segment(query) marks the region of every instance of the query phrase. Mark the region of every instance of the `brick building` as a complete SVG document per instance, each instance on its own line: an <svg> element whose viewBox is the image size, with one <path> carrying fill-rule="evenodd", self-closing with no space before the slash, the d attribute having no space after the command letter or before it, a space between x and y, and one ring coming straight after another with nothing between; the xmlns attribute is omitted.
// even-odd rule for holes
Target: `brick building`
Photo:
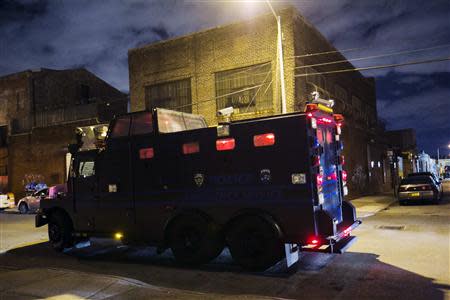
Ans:
<svg viewBox="0 0 450 300"><path fill-rule="evenodd" d="M64 182L66 170L66 161L67 147L74 135L74 129L78 126L94 125L111 119L115 113L122 113L127 111L127 96L85 69L81 68L66 70L53 70L47 69L29 70L0 77L0 189L13 191L19 197L24 194L24 184L31 180L41 180L50 185Z"/></svg>
<svg viewBox="0 0 450 300"><path fill-rule="evenodd" d="M240 119L281 113L277 57L277 26L272 14L260 16L251 20L219 27L129 50L129 65L131 110L136 111L156 107L166 107L204 115L211 126L217 122L216 111L230 105L236 109L232 119ZM358 72L336 73L323 73L339 69L348 69L354 67L295 9L291 7L280 11L283 36L283 48L287 103L287 112L302 111L312 91L319 91L323 98L333 98L336 102L335 111L345 115L344 140L350 192L353 196L375 191L380 191L390 187L384 172L385 155L384 146L377 139L378 123L376 105L375 83L372 78L365 78ZM323 63L332 61L343 61L338 64L329 65ZM377 187L368 188L374 182L374 175L377 179ZM322 55L313 55L319 52L329 52Z"/></svg>

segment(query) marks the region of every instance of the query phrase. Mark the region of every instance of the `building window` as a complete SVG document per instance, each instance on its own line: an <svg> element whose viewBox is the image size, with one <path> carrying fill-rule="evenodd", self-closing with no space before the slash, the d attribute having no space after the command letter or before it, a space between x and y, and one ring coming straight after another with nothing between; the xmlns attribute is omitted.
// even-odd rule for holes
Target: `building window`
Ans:
<svg viewBox="0 0 450 300"><path fill-rule="evenodd" d="M266 64L255 65L247 67L219 72L215 74L215 86L216 92L217 110L232 106L235 114L244 113L260 112L273 111L272 90L270 87L271 79L271 63L264 63Z"/></svg>
<svg viewBox="0 0 450 300"><path fill-rule="evenodd" d="M146 86L145 89L145 95L146 107L147 109L156 108L165 108L185 112L190 113L192 112L191 83L190 78L181 80Z"/></svg>

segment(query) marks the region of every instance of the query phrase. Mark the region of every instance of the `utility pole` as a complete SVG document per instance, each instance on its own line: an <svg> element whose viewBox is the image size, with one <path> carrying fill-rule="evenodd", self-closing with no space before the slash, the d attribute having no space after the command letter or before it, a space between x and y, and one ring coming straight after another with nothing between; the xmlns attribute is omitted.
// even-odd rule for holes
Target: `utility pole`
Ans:
<svg viewBox="0 0 450 300"><path fill-rule="evenodd" d="M285 88L284 67L283 52L282 41L281 18L281 17L276 14L269 0L266 0L266 1L270 8L277 22L277 33L278 31L277 40L277 58L279 62L279 71L281 90L281 113L284 114L287 112L286 105L286 93Z"/></svg>

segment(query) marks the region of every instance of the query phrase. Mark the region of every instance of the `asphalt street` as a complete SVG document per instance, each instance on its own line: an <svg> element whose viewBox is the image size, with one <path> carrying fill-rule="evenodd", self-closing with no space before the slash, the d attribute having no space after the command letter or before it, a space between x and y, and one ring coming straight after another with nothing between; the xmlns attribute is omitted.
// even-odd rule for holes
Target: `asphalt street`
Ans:
<svg viewBox="0 0 450 300"><path fill-rule="evenodd" d="M46 227L34 229L34 215L22 215L12 212L0 213L0 299L15 299L14 289L23 288L16 279L2 285L2 278L15 277L31 278L40 277L39 288L45 291L44 296L60 296L59 292L51 278L64 274L70 278L93 278L102 275L110 276L106 283L131 292L119 298L145 298L136 287L148 286L164 292L167 298L239 298L338 299L444 299L450 298L450 182L445 182L445 199L438 205L417 205L399 206L396 202L387 208L372 215L367 213L362 224L354 233L359 239L345 254L339 255L310 253L302 254L298 266L290 273L284 272L282 264L265 273L246 273L234 264L226 250L216 261L199 268L185 268L175 265L169 250L158 256L154 248L122 246L108 240L94 240L90 246L59 253L53 252L46 241ZM32 299L35 294L17 292L25 299ZM47 287L45 277L49 278Z"/></svg>

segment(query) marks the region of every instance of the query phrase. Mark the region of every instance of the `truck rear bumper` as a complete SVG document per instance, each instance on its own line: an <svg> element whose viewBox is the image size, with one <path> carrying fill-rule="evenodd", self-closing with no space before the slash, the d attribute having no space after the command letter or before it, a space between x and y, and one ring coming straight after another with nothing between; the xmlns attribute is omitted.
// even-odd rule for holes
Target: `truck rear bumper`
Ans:
<svg viewBox="0 0 450 300"><path fill-rule="evenodd" d="M309 252L335 253L343 254L357 239L355 236L350 236L351 232L362 223L360 220L356 220L353 224L335 235L334 236L330 236L325 239L327 243L317 244L312 244L306 245L301 247L302 251Z"/></svg>

